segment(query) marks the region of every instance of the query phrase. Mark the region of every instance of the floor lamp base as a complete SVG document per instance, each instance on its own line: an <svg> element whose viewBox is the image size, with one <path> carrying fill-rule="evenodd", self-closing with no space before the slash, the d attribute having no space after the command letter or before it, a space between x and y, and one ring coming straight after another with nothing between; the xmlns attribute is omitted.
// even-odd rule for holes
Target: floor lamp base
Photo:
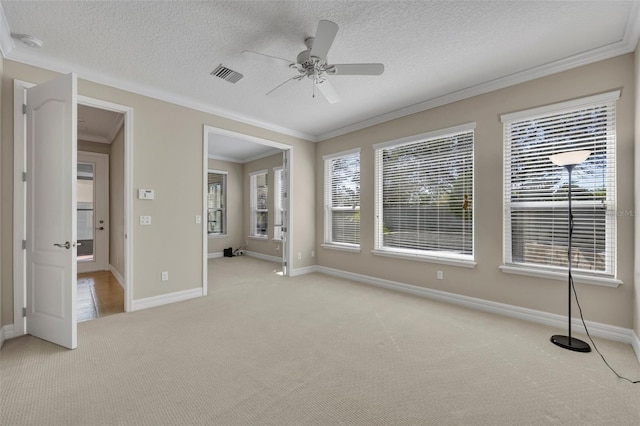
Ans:
<svg viewBox="0 0 640 426"><path fill-rule="evenodd" d="M571 337L559 335L553 335L549 340L556 345L573 351L582 352L590 352L591 350L590 346L585 342L581 340Z"/></svg>

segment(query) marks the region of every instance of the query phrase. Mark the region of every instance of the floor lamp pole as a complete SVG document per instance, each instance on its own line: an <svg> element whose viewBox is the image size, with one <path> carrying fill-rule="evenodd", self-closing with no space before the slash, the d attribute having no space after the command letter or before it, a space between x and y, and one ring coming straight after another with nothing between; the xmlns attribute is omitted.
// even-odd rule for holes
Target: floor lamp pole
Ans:
<svg viewBox="0 0 640 426"><path fill-rule="evenodd" d="M566 168L568 172L568 336L558 335L552 335L550 341L556 345L573 351L582 352L590 352L591 348L586 342L572 337L572 322L571 315L573 278L572 277L572 242L573 226L572 203L572 171L576 165L585 160L589 156L589 151L573 151L567 153L554 155L550 157L551 161Z"/></svg>

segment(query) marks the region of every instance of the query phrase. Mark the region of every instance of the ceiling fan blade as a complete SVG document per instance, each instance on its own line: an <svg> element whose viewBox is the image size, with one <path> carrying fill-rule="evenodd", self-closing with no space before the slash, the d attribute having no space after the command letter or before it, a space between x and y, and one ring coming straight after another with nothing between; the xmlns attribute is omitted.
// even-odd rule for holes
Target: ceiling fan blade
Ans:
<svg viewBox="0 0 640 426"><path fill-rule="evenodd" d="M328 74L337 75L381 75L384 71L384 65L380 63L365 63L361 64L335 64L330 67L327 71Z"/></svg>
<svg viewBox="0 0 640 426"><path fill-rule="evenodd" d="M265 96L270 94L279 88L283 86L287 83L293 80L299 80L305 76L299 75L297 75L286 80L282 83L277 86L265 94Z"/></svg>
<svg viewBox="0 0 640 426"><path fill-rule="evenodd" d="M249 56L256 56L269 61L270 62L280 64L285 63L288 65L294 64L296 62L290 60L278 57L271 55L261 53L248 50L244 50L243 49L242 54Z"/></svg>
<svg viewBox="0 0 640 426"><path fill-rule="evenodd" d="M337 93L334 88L327 79L320 79L316 84L316 86L320 91L329 103L336 103L341 101L340 97Z"/></svg>
<svg viewBox="0 0 640 426"><path fill-rule="evenodd" d="M338 25L333 22L326 20L320 20L317 29L313 44L310 52L310 56L317 57L326 61L327 54L336 36L338 29Z"/></svg>

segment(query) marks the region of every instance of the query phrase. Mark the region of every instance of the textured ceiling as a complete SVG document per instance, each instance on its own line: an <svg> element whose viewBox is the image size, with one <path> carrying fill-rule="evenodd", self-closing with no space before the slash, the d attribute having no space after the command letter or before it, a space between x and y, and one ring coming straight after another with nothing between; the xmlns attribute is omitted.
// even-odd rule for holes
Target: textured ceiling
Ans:
<svg viewBox="0 0 640 426"><path fill-rule="evenodd" d="M6 18L0 37L3 53L7 58L64 72L77 71L78 76L314 140L321 139L438 104L575 66L635 50L640 30L639 2L595 1L588 2L562 1L304 1L134 1L20 2L1 0ZM331 105L319 93L313 98L311 80L294 81L268 96L264 94L296 73L284 64L272 63L240 53L247 49L293 60L304 48L304 38L315 34L319 19L333 20L340 27L328 57L330 63L381 62L386 65L382 76L329 76L342 101ZM220 63L244 75L235 85L208 75ZM45 41L42 49L34 49L6 36L6 32L31 34Z"/></svg>

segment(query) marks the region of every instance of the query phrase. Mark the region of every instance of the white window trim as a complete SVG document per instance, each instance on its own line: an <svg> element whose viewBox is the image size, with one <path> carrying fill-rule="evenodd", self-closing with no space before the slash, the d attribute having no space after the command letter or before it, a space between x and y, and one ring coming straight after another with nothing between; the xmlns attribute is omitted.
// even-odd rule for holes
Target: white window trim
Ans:
<svg viewBox="0 0 640 426"><path fill-rule="evenodd" d="M393 250L384 248L380 248L370 251L375 255L386 257L402 259L407 260L418 261L470 268L475 268L477 264L474 260L467 259L462 257L456 258L455 254L447 253L442 256L439 256L435 254L424 254L416 250L394 248Z"/></svg>
<svg viewBox="0 0 640 426"><path fill-rule="evenodd" d="M361 251L360 245L351 244L343 243L337 243L331 242L329 243L325 243L321 244L322 247L328 249L349 252L355 252L360 253Z"/></svg>
<svg viewBox="0 0 640 426"><path fill-rule="evenodd" d="M381 235L378 231L378 227L381 226L378 211L381 207L378 200L375 198L375 217L374 248L371 252L375 255L402 259L435 263L472 268L476 267L475 256L475 214L473 219L474 229L472 237L472 256L465 255L458 258L455 253L446 253L441 257L434 253L426 254L422 251L398 248L391 249L383 247L380 239ZM392 148L415 143L421 140L435 139L455 135L461 133L475 131L476 125L476 121L419 134L401 138L372 145L375 154L379 149ZM381 183L381 171L376 163L375 168L374 198L379 192L379 186ZM474 135L474 150L473 157L474 159L472 179L474 191L475 193L475 133Z"/></svg>
<svg viewBox="0 0 640 426"><path fill-rule="evenodd" d="M325 248L351 252L360 252L360 244L356 244L336 242L332 241L331 226L333 210L339 210L328 207L331 202L330 190L328 192L326 187L323 187L324 195L324 212L325 216L324 221L324 242L320 245ZM355 148L349 150L323 155L324 171L324 186L326 183L328 169L327 165L330 164L326 161L339 158L358 155L359 160L361 155L361 148ZM355 211L361 211L360 205Z"/></svg>
<svg viewBox="0 0 640 426"><path fill-rule="evenodd" d="M525 119L533 119L550 114L559 114L566 111L570 111L582 107L590 106L597 103L601 103L613 101L617 101L620 97L621 91L619 90L609 92L577 99L554 104L505 114L501 114L500 118L503 123Z"/></svg>
<svg viewBox="0 0 640 426"><path fill-rule="evenodd" d="M221 174L225 175L224 196L224 206L223 210L224 224L224 232L220 233L207 233L207 239L223 239L228 237L227 228L228 223L227 210L227 199L228 177L228 171L221 170L215 169L207 169L207 178L209 173ZM206 217L208 221L208 206L207 209L207 215Z"/></svg>
<svg viewBox="0 0 640 426"><path fill-rule="evenodd" d="M603 103L620 100L621 90L616 90L608 92L544 106L500 115L500 119L503 123L521 120L529 120L552 114L560 114L584 107L589 107L598 103ZM511 232L505 216L503 216L505 234L503 240L503 263L498 267L503 273L514 274L563 281L567 280L567 269L550 265L537 267L526 265L520 265L507 262L507 250L511 250ZM587 274L582 271L572 270L572 277L574 282L616 288L625 282L607 274ZM506 154L506 136L502 139L505 146L502 151ZM617 230L613 230L613 234L617 236ZM506 170L503 174L503 180L506 175ZM617 275L617 265L614 266ZM503 201L507 195L503 194ZM506 205L503 214L506 214Z"/></svg>
<svg viewBox="0 0 640 426"><path fill-rule="evenodd" d="M504 273L535 277L562 281L566 283L568 279L567 270L559 268L555 270L551 267L545 270L531 267L511 265L507 265L503 264L498 267ZM574 282L583 284L596 285L615 288L623 284L623 281L615 278L607 277L602 277L595 275L586 275L572 271L572 277Z"/></svg>
<svg viewBox="0 0 640 426"><path fill-rule="evenodd" d="M284 226L284 217L277 218L280 216L279 210L283 209L282 208L282 200L278 198L282 188L282 181L279 182L280 187L280 191L276 187L278 172L283 171L284 173L284 166L277 166L273 168L273 182L274 186L273 195L273 206L274 226L273 224L274 231L274 235L271 241L278 242L282 242L283 239L275 236L275 228L279 225L276 225L277 219L281 222L280 226ZM278 202L275 201L278 200Z"/></svg>
<svg viewBox="0 0 640 426"><path fill-rule="evenodd" d="M429 139L444 138L444 137L475 130L476 126L476 121L467 123L451 127L414 135L390 141L374 144L372 147L374 151L381 149L401 146L414 143L424 139L424 140Z"/></svg>

